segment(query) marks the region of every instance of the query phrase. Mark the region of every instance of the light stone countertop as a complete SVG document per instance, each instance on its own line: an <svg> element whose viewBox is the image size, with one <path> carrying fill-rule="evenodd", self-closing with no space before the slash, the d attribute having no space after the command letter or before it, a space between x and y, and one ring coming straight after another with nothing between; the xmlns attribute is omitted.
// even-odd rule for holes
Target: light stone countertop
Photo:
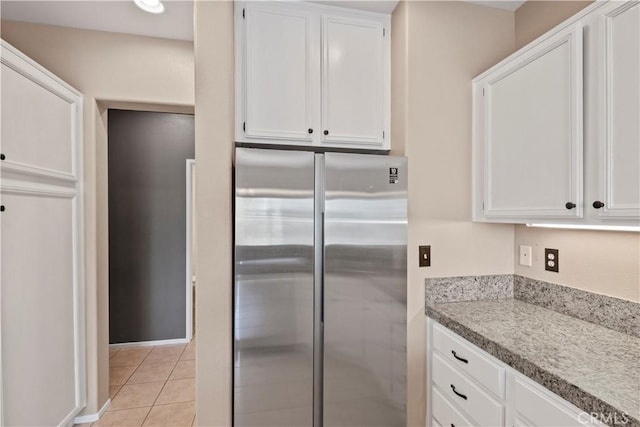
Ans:
<svg viewBox="0 0 640 427"><path fill-rule="evenodd" d="M630 427L640 427L640 338L619 332L535 305L513 299L470 301L426 305L426 314L430 317L495 357L588 413L616 413L621 426Z"/></svg>

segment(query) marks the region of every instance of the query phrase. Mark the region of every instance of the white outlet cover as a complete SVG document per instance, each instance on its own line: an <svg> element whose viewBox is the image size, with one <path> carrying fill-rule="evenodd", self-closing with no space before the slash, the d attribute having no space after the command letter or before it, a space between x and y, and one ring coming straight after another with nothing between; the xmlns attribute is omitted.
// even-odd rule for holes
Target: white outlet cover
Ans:
<svg viewBox="0 0 640 427"><path fill-rule="evenodd" d="M523 266L531 267L532 265L532 247L530 246L520 245L519 250L520 257L519 260L519 264Z"/></svg>

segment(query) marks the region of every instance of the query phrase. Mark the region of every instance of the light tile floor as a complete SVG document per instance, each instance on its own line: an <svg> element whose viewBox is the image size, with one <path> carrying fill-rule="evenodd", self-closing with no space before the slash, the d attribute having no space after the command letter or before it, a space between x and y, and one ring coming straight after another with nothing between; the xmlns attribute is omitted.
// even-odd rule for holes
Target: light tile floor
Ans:
<svg viewBox="0 0 640 427"><path fill-rule="evenodd" d="M195 417L195 338L189 345L182 345L143 347L135 347L110 350L110 383L109 392L112 403L100 420L92 424L93 427L116 426L158 426L189 427L193 425ZM89 427L88 423L80 427Z"/></svg>

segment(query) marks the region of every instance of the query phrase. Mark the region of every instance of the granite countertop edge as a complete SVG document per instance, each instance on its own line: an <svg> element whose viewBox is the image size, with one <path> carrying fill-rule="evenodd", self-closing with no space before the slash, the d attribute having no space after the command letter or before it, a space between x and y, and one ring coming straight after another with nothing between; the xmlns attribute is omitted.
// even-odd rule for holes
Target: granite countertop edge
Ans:
<svg viewBox="0 0 640 427"><path fill-rule="evenodd" d="M427 304L425 310L426 315L456 333L517 371L588 413L611 413L623 415L627 421L624 427L640 427L640 421L603 400L587 392L559 376L544 369L529 360L514 352L487 338L483 335L456 321L441 312L435 307Z"/></svg>

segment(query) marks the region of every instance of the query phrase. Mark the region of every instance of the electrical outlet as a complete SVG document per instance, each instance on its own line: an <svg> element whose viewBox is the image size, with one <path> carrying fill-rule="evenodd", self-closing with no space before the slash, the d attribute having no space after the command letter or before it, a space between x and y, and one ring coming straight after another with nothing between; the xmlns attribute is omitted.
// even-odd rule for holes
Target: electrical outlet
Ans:
<svg viewBox="0 0 640 427"><path fill-rule="evenodd" d="M519 264L523 266L527 266L530 267L532 266L532 247L530 246L520 245L519 249L520 251L520 255Z"/></svg>
<svg viewBox="0 0 640 427"><path fill-rule="evenodd" d="M559 272L559 249L553 249L545 248L545 270L553 272Z"/></svg>
<svg viewBox="0 0 640 427"><path fill-rule="evenodd" d="M427 267L431 266L431 249L430 245L425 245L427 246L419 246L419 267Z"/></svg>

